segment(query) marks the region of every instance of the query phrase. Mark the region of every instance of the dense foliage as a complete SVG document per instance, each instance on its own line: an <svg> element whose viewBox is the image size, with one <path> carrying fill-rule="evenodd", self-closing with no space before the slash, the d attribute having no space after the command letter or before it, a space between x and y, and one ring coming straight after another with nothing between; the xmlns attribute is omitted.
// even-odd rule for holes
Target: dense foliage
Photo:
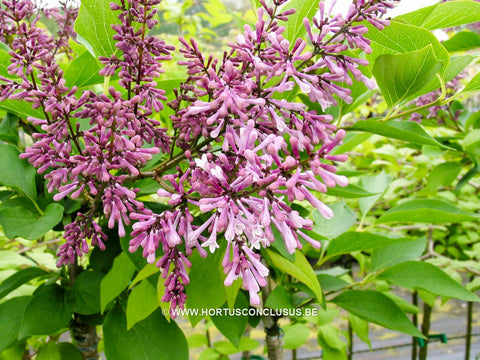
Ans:
<svg viewBox="0 0 480 360"><path fill-rule="evenodd" d="M8 320L0 328L2 358L98 358L96 328L101 325L102 346L108 359L188 359L186 337L174 321L180 310L271 308L287 316L263 316L269 359L281 359L282 348L299 348L315 330L324 359L347 358L347 345L334 321L340 307L348 312L349 327L364 341L368 341L368 321L418 337L425 337L405 315L420 311L390 290L401 286L421 296L428 313L438 297L477 301L480 248L478 244L480 129L476 93L480 88L480 77L474 74L480 37L475 23L480 21L480 3L470 0L446 2L388 20L388 12L397 1L355 0L344 15L334 13L325 2L286 0L253 3L254 10L240 16L214 0L206 1L198 8L185 6L177 18L195 18L195 32L236 34L221 50L214 47L210 56L203 48L212 48L208 36L198 41L159 32L176 10L174 4L161 4L159 0L82 1L79 10L67 3L60 9L39 9L30 1L3 1L1 10L0 107L5 114L0 125L1 191L0 223L3 229L0 294L0 314ZM202 311L188 315L193 326L205 317L230 341L211 344L206 338L190 338L190 347L207 345L201 359L222 359L233 353L258 348L245 329L258 326L259 316L221 316ZM240 24L240 29L202 20L215 18L211 12L217 8ZM441 44L431 30L446 29L450 38ZM76 347L59 339L69 327Z"/></svg>

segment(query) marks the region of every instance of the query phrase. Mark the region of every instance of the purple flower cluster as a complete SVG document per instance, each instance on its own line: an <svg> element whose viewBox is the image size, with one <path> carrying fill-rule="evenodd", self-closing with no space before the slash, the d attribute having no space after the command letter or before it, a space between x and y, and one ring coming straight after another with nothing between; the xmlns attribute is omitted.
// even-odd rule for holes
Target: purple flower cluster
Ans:
<svg viewBox="0 0 480 360"><path fill-rule="evenodd" d="M43 132L33 134L34 144L23 154L47 179L49 192L58 191L53 198L58 201L66 196L83 199L91 207L65 228L65 243L59 250L59 265L68 264L88 251L87 239L102 248L106 238L95 218L103 213L110 228L116 227L120 237L127 236L125 226L133 221L130 245L131 253L141 248L146 259L162 270L166 290L163 300L171 303L172 308L183 307L186 299L185 286L190 282L186 269L192 265L187 257L196 249L203 257L219 248L222 241L226 241L226 251L222 262L227 286L240 277L253 305L260 303L259 288L265 285L268 270L257 252L275 241L283 241L289 254L307 244L318 248L321 244L307 235L313 224L290 207L293 201L307 201L328 219L334 212L317 197L330 187L347 185L347 178L337 175L335 163L347 160L345 155L331 155L332 150L344 139L345 132L332 125L332 116L310 110L292 94L303 93L324 109L336 104L338 100L351 101L349 86L355 81L361 81L371 88L372 82L361 73L358 67L368 62L346 54L350 48L370 52L369 40L363 36L368 30L361 22L366 20L380 29L389 23L381 17L395 1L373 0L356 0L345 17L330 15L322 0L319 4L320 16L304 23L310 44L300 38L292 43L283 36L285 29L282 25L295 10L281 11L286 0L274 0L271 8L262 1L255 27L247 26L220 59L204 56L194 40L180 39L187 77L175 92L176 98L168 104L175 111L171 118L174 130L170 134L153 116L164 108L165 92L158 88L156 80L163 72L161 63L169 59L173 48L147 33L157 24L155 7L161 0L123 0L111 4L111 10L119 12L120 25L114 25L117 54L99 58L104 67L99 73L104 76L118 75L122 91L111 88L106 95L66 88L62 72L55 61L56 48L35 25L27 26L26 15L16 15L24 1L14 2L4 11L14 18L11 74L16 74L22 81L3 78L1 98L22 99L45 111L45 119L31 119ZM166 199L169 209L158 214L152 212L136 199L137 190L127 187L128 182L147 177L155 179L159 185L158 196ZM166 159L148 172L141 170L156 153L164 153ZM202 224L196 219L199 213L206 214ZM80 128L77 118L90 125ZM69 24L60 33L70 34ZM32 68L40 70L35 78Z"/></svg>

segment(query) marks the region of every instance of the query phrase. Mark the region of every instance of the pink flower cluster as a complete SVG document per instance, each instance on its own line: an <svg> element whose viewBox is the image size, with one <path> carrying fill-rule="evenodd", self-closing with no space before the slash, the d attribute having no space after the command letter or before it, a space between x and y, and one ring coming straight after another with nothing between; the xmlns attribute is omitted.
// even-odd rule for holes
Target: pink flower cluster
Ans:
<svg viewBox="0 0 480 360"><path fill-rule="evenodd" d="M303 20L310 44L300 38L292 42L284 37L284 23L295 10L281 11L287 0L274 0L271 8L262 1L255 27L247 26L229 46L222 59L204 56L194 40L180 39L187 77L175 92L176 98L168 104L175 111L171 118L174 130L171 134L153 117L164 108L165 94L156 81L163 71L160 64L169 58L173 48L147 33L156 25L155 8L161 0L122 0L111 4L112 11L119 11L120 25L114 25L116 46L120 52L110 57L99 57L104 66L100 74L106 76L118 75L122 91L111 88L107 95L67 88L61 71L55 61L56 49L63 45L49 46L43 32L33 24L28 28L25 16L16 15L24 1L13 3L3 11L16 19L12 26L20 25L12 45L10 73L19 76L22 81L3 78L1 98L23 99L44 110L45 118L30 120L43 131L33 135L35 142L22 156L30 161L47 178L49 191L58 191L53 198L58 201L66 196L84 199L90 208L65 228L65 241L59 252L59 265L67 264L88 251L87 239L101 248L106 237L95 219L103 212L110 228L116 227L120 237L127 236L125 226L133 222L129 251L141 249L146 260L162 269L166 290L163 300L171 303L172 308L183 307L186 299L185 288L189 281L186 269L191 265L188 257L195 249L203 256L220 248L221 242L226 242L226 251L222 262L227 286L240 277L253 305L260 303L259 289L266 284L267 269L258 251L276 241L283 241L289 254L307 244L317 247L321 244L307 235L313 224L290 206L295 201L307 201L328 219L334 214L317 196L331 186L347 186L347 177L336 175L336 162L347 160L345 155L331 155L332 151L346 135L332 124L332 116L311 110L297 100L296 93L303 93L324 109L336 104L338 100L351 101L349 86L355 81L361 81L371 88L372 83L357 67L368 64L364 59L353 57L345 51L353 48L370 53L369 41L363 36L368 30L361 22L367 20L379 29L389 23L382 16L394 1L374 0L356 0L345 17L327 12L322 0L319 4L319 18ZM158 195L171 207L157 215L136 198L137 189L131 189L126 184L145 177L155 178L159 185ZM164 161L148 172L141 170L157 152L165 154ZM88 122L90 126L80 128L77 118ZM200 213L206 214L205 221L199 222L196 216ZM32 68L40 70L36 79Z"/></svg>

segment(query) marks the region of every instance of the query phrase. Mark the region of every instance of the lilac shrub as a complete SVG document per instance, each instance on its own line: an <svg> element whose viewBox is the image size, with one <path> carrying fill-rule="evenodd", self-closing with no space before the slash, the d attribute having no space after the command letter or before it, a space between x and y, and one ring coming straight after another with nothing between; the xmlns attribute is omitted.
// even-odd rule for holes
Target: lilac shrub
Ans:
<svg viewBox="0 0 480 360"><path fill-rule="evenodd" d="M32 134L35 143L22 154L46 179L48 189L57 201L67 196L85 203L74 222L65 226L65 242L58 251L58 266L72 264L92 246L103 248L107 238L100 225L103 215L109 228L117 228L120 237L130 236L130 252L141 248L145 259L162 270L166 291L162 300L171 303L171 308L183 308L186 299L185 288L190 281L186 269L192 265L187 258L195 249L204 257L218 249L222 241L227 243L222 264L226 275L225 286L240 277L253 305L260 304L259 289L265 285L269 271L258 252L275 241L284 241L287 251L292 254L306 244L319 248L321 243L306 234L314 223L291 208L292 201L307 201L326 218L331 218L334 212L317 197L330 187L347 185L347 178L336 174L336 163L347 160L346 155L331 154L346 134L332 124L333 116L310 110L293 95L303 93L324 110L342 100L351 102L349 86L359 80L372 89L374 83L357 68L367 60L351 56L353 50L371 53L370 41L363 36L368 31L362 22L366 20L380 30L389 23L382 17L395 1L355 0L345 16L331 14L322 0L319 4L319 17L303 20L309 43L299 38L291 44L283 35L285 23L295 10L281 10L287 0L274 0L271 7L262 1L255 27L246 26L220 59L204 55L195 40L180 39L186 78L174 92L175 98L167 104L174 112L170 118L174 129L171 133L156 119L166 100L165 92L156 83L163 73L162 63L171 59L172 47L147 32L157 25L156 8L161 0L122 0L111 4L111 10L117 12L120 23L112 26L118 51L109 57L100 57L102 77L118 76L120 89L110 87L105 94L68 88L56 60L72 33L71 22L77 12L69 8L59 20L59 13L49 12L60 24L60 39L56 42L36 25L31 1L3 2L1 36L11 47L12 62L8 72L18 78L2 78L1 99L22 99L43 110L44 118L28 118L43 131ZM168 203L169 209L156 214L137 199L138 189L129 187L136 179L155 179L159 186L157 194ZM141 169L159 152L165 159L148 172ZM194 220L199 213L207 214L203 223ZM89 127L80 129L80 120L88 121ZM282 235L275 240L274 228ZM125 228L132 224L131 234Z"/></svg>

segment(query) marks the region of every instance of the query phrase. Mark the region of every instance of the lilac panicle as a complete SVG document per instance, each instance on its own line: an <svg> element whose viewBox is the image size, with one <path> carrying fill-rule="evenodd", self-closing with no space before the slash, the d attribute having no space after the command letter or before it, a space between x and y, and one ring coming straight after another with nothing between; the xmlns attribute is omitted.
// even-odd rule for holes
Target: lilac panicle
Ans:
<svg viewBox="0 0 480 360"><path fill-rule="evenodd" d="M147 32L157 24L156 7L161 0L122 0L109 6L121 21L112 26L118 52L110 57L100 57L102 76L118 76L121 91L112 87L104 94L67 87L56 59L65 42L54 41L33 23L25 20L33 14L28 1L10 2L1 15L16 21L5 21L0 36L10 40L12 63L8 70L15 78L2 78L0 98L23 99L44 112L44 119L29 119L43 131L32 134L35 143L22 154L46 177L48 191L55 192L54 200L69 196L91 206L64 229L66 242L59 250L59 265L67 264L88 251L87 239L101 248L106 238L94 218L104 216L109 228L117 228L119 236L127 236L127 225L132 225L130 252L141 250L146 260L161 269L166 290L162 300L170 303L172 309L183 308L186 300L185 289L189 282L187 268L191 266L188 256L197 250L202 257L219 250L226 243L223 265L226 286L240 278L253 306L260 303L259 289L266 284L268 271L259 254L260 249L270 246L274 241L282 241L291 255L306 245L318 248L320 243L308 235L314 224L292 208L291 203L305 200L326 218L331 218L334 212L317 197L331 187L348 185L347 178L336 174L336 163L346 161L346 156L332 153L346 133L332 125L333 117L321 111L309 110L305 104L289 96L294 89L324 110L340 101L352 102L349 86L360 80L370 87L374 84L360 72L359 66L368 64L365 60L348 56L345 50L356 49L367 53L371 51L364 20L381 29L389 23L382 16L396 1L356 0L345 17L328 13L322 0L319 4L320 17L303 20L309 43L300 38L290 43L285 37L283 24L295 10L279 11L285 0L274 0L274 8L262 1L255 26L246 26L220 59L204 55L195 40L180 39L186 78L174 92L175 98L167 104L172 110L173 134L155 118L164 107L165 91L158 88L158 80L163 72L162 62L170 59L174 48ZM157 195L165 200L170 208L157 214L146 208L131 185L134 180L147 177L154 179L159 185ZM58 34L65 39L72 34L70 21L75 13L73 9ZM150 171L142 170L155 154L163 154L165 159ZM197 213L205 214L202 223L194 218ZM55 11L48 16L60 16Z"/></svg>

